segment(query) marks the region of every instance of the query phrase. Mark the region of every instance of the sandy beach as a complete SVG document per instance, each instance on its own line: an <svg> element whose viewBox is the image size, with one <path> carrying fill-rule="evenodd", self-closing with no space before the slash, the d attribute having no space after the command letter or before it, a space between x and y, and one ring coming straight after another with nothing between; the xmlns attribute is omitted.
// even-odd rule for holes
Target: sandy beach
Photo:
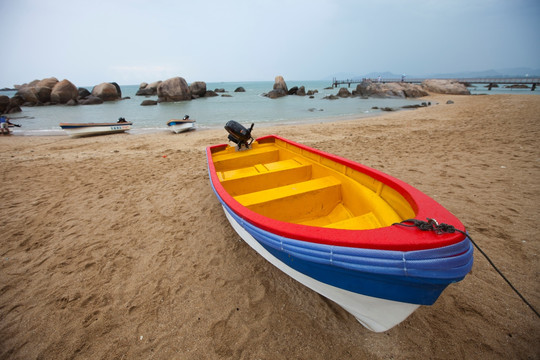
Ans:
<svg viewBox="0 0 540 360"><path fill-rule="evenodd" d="M401 324L384 333L369 332L349 313L280 272L242 241L229 224L209 184L205 155L205 146L228 142L224 129L175 134L167 132L140 135L124 134L86 138L19 136L0 136L0 163L2 186L0 252L0 358L5 359L464 359L540 359L540 319L518 297L477 250L472 272L461 282L449 286L434 305L420 308ZM504 95L470 96L436 95L426 98L433 106L349 121L254 128L255 137L274 134L368 165L410 183L444 205L464 223L473 239L535 308L540 311L540 244L538 220L540 213L540 95Z"/></svg>

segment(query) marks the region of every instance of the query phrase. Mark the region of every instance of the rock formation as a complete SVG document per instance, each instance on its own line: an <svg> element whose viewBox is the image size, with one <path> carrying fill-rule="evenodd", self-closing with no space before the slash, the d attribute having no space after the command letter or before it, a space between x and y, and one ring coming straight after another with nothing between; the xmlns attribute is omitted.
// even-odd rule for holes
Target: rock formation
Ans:
<svg viewBox="0 0 540 360"><path fill-rule="evenodd" d="M149 84L144 82L140 84L139 88L136 94L136 95L143 96L152 96L157 95L157 88L162 81L161 80Z"/></svg>
<svg viewBox="0 0 540 360"><path fill-rule="evenodd" d="M470 92L465 85L461 83L454 80L430 79L422 81L422 86L426 91L443 94L460 95L470 95Z"/></svg>
<svg viewBox="0 0 540 360"><path fill-rule="evenodd" d="M50 96L51 103L55 103L64 104L71 100L76 100L78 97L78 90L76 86L68 80L66 79L56 83L52 89Z"/></svg>
<svg viewBox="0 0 540 360"><path fill-rule="evenodd" d="M413 98L427 96L428 94L420 85L401 82L399 83L374 83L370 80L366 80L356 86L356 90L353 91L352 95L356 96L386 98Z"/></svg>
<svg viewBox="0 0 540 360"><path fill-rule="evenodd" d="M176 77L166 80L159 84L158 89L157 87L158 102L171 102L178 101L191 100L191 93L185 79L181 77Z"/></svg>
<svg viewBox="0 0 540 360"><path fill-rule="evenodd" d="M101 104L104 102L103 99L100 98L96 96L90 95L87 96L83 98L79 98L78 103L81 105L94 105Z"/></svg>
<svg viewBox="0 0 540 360"><path fill-rule="evenodd" d="M347 90L349 89L345 88L341 87L338 92L337 96L343 98L350 97L352 94Z"/></svg>
<svg viewBox="0 0 540 360"><path fill-rule="evenodd" d="M115 83L104 83L106 82L94 86L90 95L101 98L104 101L112 101L120 99L122 94L118 92L119 86Z"/></svg>
<svg viewBox="0 0 540 360"><path fill-rule="evenodd" d="M281 76L276 76L275 78L275 82L273 86L273 90L266 94L264 95L272 99L282 97L288 95L288 89L283 77Z"/></svg>
<svg viewBox="0 0 540 360"><path fill-rule="evenodd" d="M206 93L206 83L201 81L197 81L190 84L189 87L190 92L193 99L200 97L204 97Z"/></svg>

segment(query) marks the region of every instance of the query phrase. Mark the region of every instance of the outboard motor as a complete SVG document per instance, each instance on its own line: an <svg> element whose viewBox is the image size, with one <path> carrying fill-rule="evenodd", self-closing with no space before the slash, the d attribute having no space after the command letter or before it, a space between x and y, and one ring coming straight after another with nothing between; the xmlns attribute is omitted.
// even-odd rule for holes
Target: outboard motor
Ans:
<svg viewBox="0 0 540 360"><path fill-rule="evenodd" d="M233 120L226 122L225 129L229 132L228 139L238 145L238 150L241 150L243 145L247 150L251 144L254 140L251 134L251 132L254 126L254 122L249 129L247 129L239 123Z"/></svg>

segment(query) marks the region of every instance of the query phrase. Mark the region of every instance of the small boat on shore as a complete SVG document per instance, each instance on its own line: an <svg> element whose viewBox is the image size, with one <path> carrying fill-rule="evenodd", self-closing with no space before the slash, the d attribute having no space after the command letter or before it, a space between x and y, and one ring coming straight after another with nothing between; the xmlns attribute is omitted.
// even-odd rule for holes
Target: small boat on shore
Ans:
<svg viewBox="0 0 540 360"><path fill-rule="evenodd" d="M193 120L189 119L189 115L185 115L183 119L179 120L180 119L172 119L167 122L167 126L174 132L178 134L184 132L189 131L195 129L195 120Z"/></svg>
<svg viewBox="0 0 540 360"><path fill-rule="evenodd" d="M379 171L343 158L273 135L253 139L249 130L234 121L226 124L230 140L237 143L238 147L224 144L207 147L207 159L211 185L231 225L248 244L268 261L296 280L338 304L354 316L368 329L378 332L386 331L404 320L421 305L432 305L448 285L462 280L471 269L473 262L473 248L463 225L457 218L435 201L410 185Z"/></svg>
<svg viewBox="0 0 540 360"><path fill-rule="evenodd" d="M130 130L133 123L125 121L120 121L116 123L60 123L59 125L69 136L74 137L81 137L101 135L120 133Z"/></svg>

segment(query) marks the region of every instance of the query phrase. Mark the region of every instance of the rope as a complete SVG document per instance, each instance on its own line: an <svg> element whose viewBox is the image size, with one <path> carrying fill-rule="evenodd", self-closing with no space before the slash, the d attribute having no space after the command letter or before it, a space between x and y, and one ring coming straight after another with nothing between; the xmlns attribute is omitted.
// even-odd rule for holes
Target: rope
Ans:
<svg viewBox="0 0 540 360"><path fill-rule="evenodd" d="M451 233L458 232L469 238L471 242L482 255L486 258L489 263L529 308L540 318L540 314L524 297L513 285L506 277L496 266L486 253L482 250L470 236L470 235L465 232L455 228L454 226L442 223L440 224L434 219L427 218L427 221L412 219L405 220L399 223L391 224L407 227L415 227L423 231L433 231L437 234Z"/></svg>

